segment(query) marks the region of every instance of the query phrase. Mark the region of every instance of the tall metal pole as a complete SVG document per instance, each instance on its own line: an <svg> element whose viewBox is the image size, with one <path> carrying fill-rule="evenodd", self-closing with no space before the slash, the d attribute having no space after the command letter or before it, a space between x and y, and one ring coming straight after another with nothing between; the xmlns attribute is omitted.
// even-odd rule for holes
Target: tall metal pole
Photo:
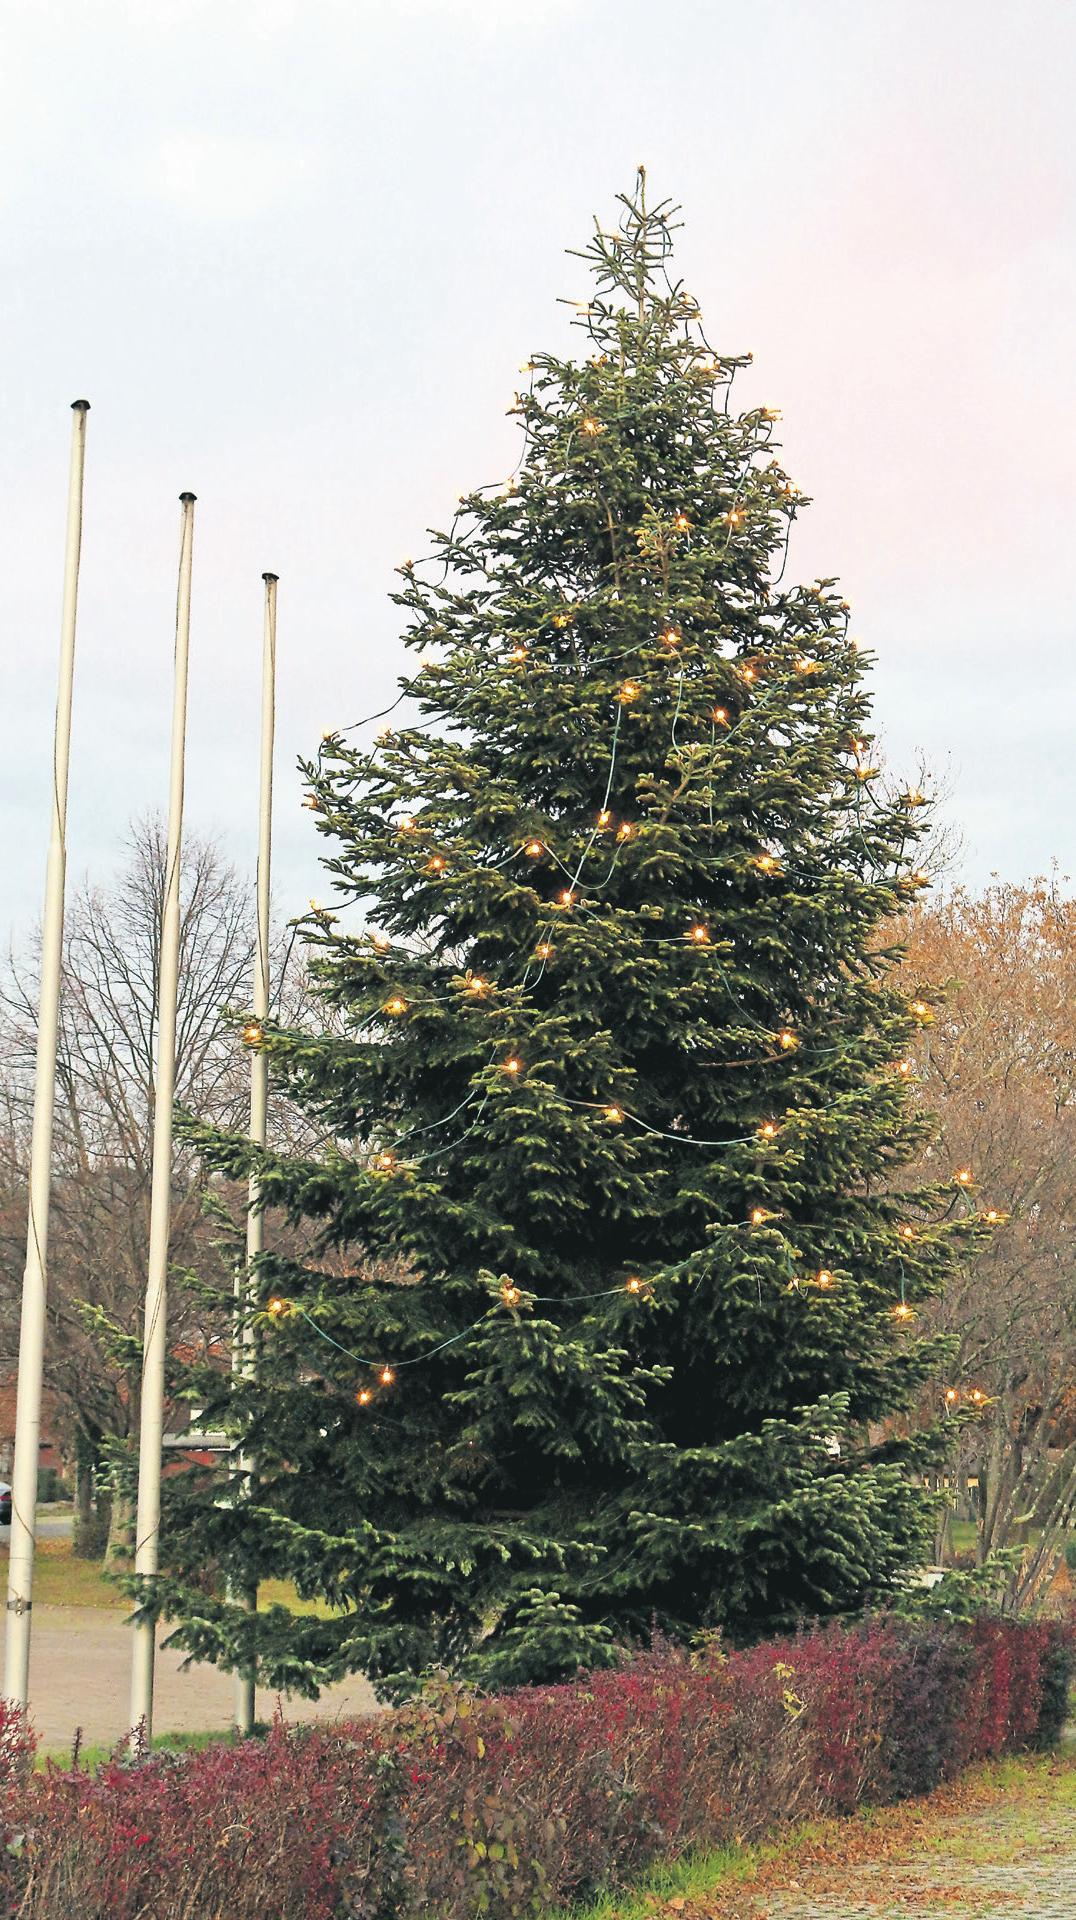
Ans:
<svg viewBox="0 0 1076 1920"><path fill-rule="evenodd" d="M256 944L252 1008L255 1023L259 1030L268 1017L270 996L270 891L276 648L277 575L265 573L263 638L258 852L256 882ZM238 1288L237 1335L233 1359L236 1372L248 1376L253 1373L255 1357L254 1331L251 1319L252 1297L251 1270L264 1245L264 1220L257 1176L253 1172L249 1181L245 1269ZM260 1148L266 1143L268 1063L264 1050L256 1042L251 1051L250 1140ZM235 1677L235 1726L240 1735L253 1732L255 1717L255 1674L252 1666L237 1669ZM241 1493L250 1489L255 1462L249 1455L241 1455L237 1464ZM257 1609L257 1586L245 1591L243 1598L251 1613Z"/></svg>
<svg viewBox="0 0 1076 1920"><path fill-rule="evenodd" d="M81 548L84 470L88 401L78 399L73 406L61 631L59 686L55 719L52 805L41 950L41 969L29 1188L27 1245L22 1298L13 1474L4 1695L21 1706L27 1705L47 1286L47 1259L56 1064L63 951L67 804L78 582Z"/></svg>
<svg viewBox="0 0 1076 1920"><path fill-rule="evenodd" d="M134 1627L130 1722L134 1733L148 1743L152 1732L156 1624L155 1589L159 1558L160 1495L167 1326L167 1275L171 1212L172 1147L178 972L180 937L180 884L188 664L195 495L183 492L176 628L167 852L158 973L157 1052L154 1103L150 1229L141 1394L135 1569L145 1610Z"/></svg>

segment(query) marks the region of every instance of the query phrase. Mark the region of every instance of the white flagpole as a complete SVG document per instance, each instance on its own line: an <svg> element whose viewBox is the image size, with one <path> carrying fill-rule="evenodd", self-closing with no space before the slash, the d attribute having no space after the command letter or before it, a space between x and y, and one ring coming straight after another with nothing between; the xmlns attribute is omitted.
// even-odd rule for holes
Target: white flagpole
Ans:
<svg viewBox="0 0 1076 1920"><path fill-rule="evenodd" d="M76 400L73 409L62 611L59 685L55 719L53 786L43 925L29 1191L27 1247L22 1296L7 1603L5 1697L23 1706L27 1705L47 1286L47 1259L56 1064L63 951L67 805L78 583L81 548L84 468L88 401Z"/></svg>
<svg viewBox="0 0 1076 1920"><path fill-rule="evenodd" d="M270 890L276 650L277 575L265 573L263 640L258 854L256 880L256 941L252 1009L257 1027L268 1019L270 995ZM257 1177L252 1173L249 1183L246 1243L246 1270L239 1288L239 1312L234 1364L237 1372L250 1376L254 1368L254 1332L250 1317L252 1293L249 1273L264 1244L264 1221ZM256 1043L251 1052L250 1139L258 1147L265 1145L267 1124L268 1062L263 1048ZM235 1677L235 1727L243 1735L253 1732L255 1717L255 1679L253 1667L237 1669ZM255 1461L242 1455L237 1464L241 1490L249 1493ZM244 1595L249 1610L257 1610L257 1587Z"/></svg>
<svg viewBox="0 0 1076 1920"><path fill-rule="evenodd" d="M156 1622L154 1590L159 1558L160 1495L167 1326L167 1276L171 1213L172 1141L180 922L180 884L188 664L195 495L182 493L181 544L177 604L167 852L158 977L157 1052L154 1104L150 1232L141 1395L135 1570L148 1611L135 1623L130 1714L133 1735L149 1743L152 1733Z"/></svg>

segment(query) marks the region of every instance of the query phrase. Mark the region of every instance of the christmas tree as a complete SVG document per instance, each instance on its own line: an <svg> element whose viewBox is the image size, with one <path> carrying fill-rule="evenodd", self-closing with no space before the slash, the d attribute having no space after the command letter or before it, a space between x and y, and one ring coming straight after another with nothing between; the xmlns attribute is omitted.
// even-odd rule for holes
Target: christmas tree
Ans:
<svg viewBox="0 0 1076 1920"><path fill-rule="evenodd" d="M417 718L365 745L332 733L306 771L336 896L307 926L327 1031L248 1030L282 1089L330 1143L313 1155L268 1152L255 1163L264 1202L311 1251L266 1253L257 1269L258 1376L203 1381L207 1424L226 1424L257 1470L242 1499L201 1473L172 1481L163 1601L191 1651L228 1663L255 1660L268 1683L298 1685L360 1667L390 1696L435 1665L490 1685L565 1675L656 1629L681 1638L715 1627L737 1639L884 1598L927 1553L933 1514L921 1481L939 1434L904 1437L900 1418L941 1364L915 1314L979 1230L963 1192L968 1174L911 1192L903 1172L925 1139L906 1088L915 1025L931 1013L891 984L891 925L928 879L915 865L923 797L891 790L873 762L864 667L837 584L784 585L788 535L804 502L776 459L772 410L733 406L735 379L750 357L712 349L695 304L669 272L674 208L647 209L642 174L611 232L597 228L585 254L594 284L577 315L586 357L534 356L516 403L523 448L513 481L466 496L426 562L403 564L397 599L419 660L401 690ZM243 1610L199 1589L207 1561L242 1588L270 1572L337 1606L331 1618ZM205 1129L201 1146L219 1174L246 1175L248 1143Z"/></svg>

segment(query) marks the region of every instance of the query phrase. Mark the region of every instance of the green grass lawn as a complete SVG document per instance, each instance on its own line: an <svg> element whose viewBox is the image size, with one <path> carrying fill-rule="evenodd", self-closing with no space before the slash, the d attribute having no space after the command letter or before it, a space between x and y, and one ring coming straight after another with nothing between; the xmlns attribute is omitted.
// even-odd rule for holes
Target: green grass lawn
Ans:
<svg viewBox="0 0 1076 1920"><path fill-rule="evenodd" d="M38 1542L35 1556L34 1605L76 1608L106 1608L122 1612L129 1610L128 1597L106 1576L102 1562L84 1560L74 1555L70 1539L46 1539ZM291 1582L270 1580L262 1583L259 1592L259 1605L284 1604L300 1615L329 1617L335 1610L321 1600L300 1600ZM6 1542L0 1552L0 1566L6 1574L7 1548Z"/></svg>

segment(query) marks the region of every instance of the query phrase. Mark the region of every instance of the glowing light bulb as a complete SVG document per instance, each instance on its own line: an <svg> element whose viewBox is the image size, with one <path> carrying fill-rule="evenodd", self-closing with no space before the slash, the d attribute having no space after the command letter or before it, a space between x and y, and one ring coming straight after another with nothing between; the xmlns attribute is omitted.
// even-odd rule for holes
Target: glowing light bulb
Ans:
<svg viewBox="0 0 1076 1920"><path fill-rule="evenodd" d="M916 1316L913 1308L904 1301L895 1304L892 1309L892 1317L899 1322L907 1322L913 1320Z"/></svg>
<svg viewBox="0 0 1076 1920"><path fill-rule="evenodd" d="M1003 1223L1007 1220L1008 1216L999 1210L992 1208L987 1210L984 1216L987 1223L994 1225Z"/></svg>
<svg viewBox="0 0 1076 1920"><path fill-rule="evenodd" d="M511 1055L502 1062L502 1071L511 1076L518 1076L522 1071L522 1060L517 1056Z"/></svg>
<svg viewBox="0 0 1076 1920"><path fill-rule="evenodd" d="M592 416L586 416L582 422L582 430L590 436L594 436L602 431L602 423Z"/></svg>
<svg viewBox="0 0 1076 1920"><path fill-rule="evenodd" d="M761 1207L756 1207L752 1209L750 1216L750 1221L752 1225L757 1226L762 1224L771 1217L768 1211Z"/></svg>
<svg viewBox="0 0 1076 1920"><path fill-rule="evenodd" d="M532 839L525 843L523 850L528 857L535 859L541 857L545 850L544 843L540 840L536 839Z"/></svg>
<svg viewBox="0 0 1076 1920"><path fill-rule="evenodd" d="M723 517L726 524L731 528L735 528L740 524L744 516L741 511L734 509L730 509Z"/></svg>
<svg viewBox="0 0 1076 1920"><path fill-rule="evenodd" d="M915 1230L913 1226L905 1222L898 1227L898 1236L905 1240L912 1240L915 1236Z"/></svg>
<svg viewBox="0 0 1076 1920"><path fill-rule="evenodd" d="M427 864L427 870L432 873L438 874L444 871L446 867L446 860L441 855L432 855Z"/></svg>
<svg viewBox="0 0 1076 1920"><path fill-rule="evenodd" d="M629 1293L637 1295L643 1291L643 1282L638 1276L632 1276L627 1280L625 1290Z"/></svg>
<svg viewBox="0 0 1076 1920"><path fill-rule="evenodd" d="M397 830L399 833L406 834L415 830L416 823L413 815L402 815L397 823Z"/></svg>
<svg viewBox="0 0 1076 1920"><path fill-rule="evenodd" d="M974 1388L970 1390L968 1397L974 1405L979 1406L984 1403L986 1396L982 1389Z"/></svg>
<svg viewBox="0 0 1076 1920"><path fill-rule="evenodd" d="M242 1030L243 1043L249 1047L256 1047L261 1043L263 1036L263 1031L260 1025L254 1021L244 1026Z"/></svg>
<svg viewBox="0 0 1076 1920"><path fill-rule="evenodd" d="M272 1297L267 1304L267 1311L273 1318L278 1318L284 1314L287 1310L287 1302L283 1299L279 1297Z"/></svg>
<svg viewBox="0 0 1076 1920"><path fill-rule="evenodd" d="M663 632L661 637L664 645L671 648L675 648L680 643L681 637L680 631L676 628L671 626Z"/></svg>
<svg viewBox="0 0 1076 1920"><path fill-rule="evenodd" d="M952 1404L959 1400L959 1391L955 1388L950 1387L945 1391L945 1399L947 1403Z"/></svg>
<svg viewBox="0 0 1076 1920"><path fill-rule="evenodd" d="M597 824L599 828L604 830L610 826L612 819L611 810L604 808L597 814Z"/></svg>
<svg viewBox="0 0 1076 1920"><path fill-rule="evenodd" d="M778 1128L776 1124L772 1121L767 1121L761 1125L758 1129L759 1136L765 1140L772 1140L777 1136Z"/></svg>
<svg viewBox="0 0 1076 1920"><path fill-rule="evenodd" d="M370 1404L373 1398L372 1391L365 1387L358 1390L355 1397L357 1402L360 1406L365 1406Z"/></svg>
<svg viewBox="0 0 1076 1920"><path fill-rule="evenodd" d="M395 1155L390 1151L385 1150L376 1154L374 1160L374 1165L377 1170L383 1172L390 1172L395 1170L397 1164Z"/></svg>
<svg viewBox="0 0 1076 1920"><path fill-rule="evenodd" d="M716 707L712 713L712 718L715 723L726 727L729 723L729 716L727 710L723 707Z"/></svg>
<svg viewBox="0 0 1076 1920"><path fill-rule="evenodd" d="M554 949L551 943L543 942L536 947L535 951L536 957L544 961L551 959L554 954Z"/></svg>
<svg viewBox="0 0 1076 1920"><path fill-rule="evenodd" d="M966 1166L958 1169L954 1175L954 1180L956 1184L964 1188L969 1187L974 1183L974 1177L972 1169Z"/></svg>
<svg viewBox="0 0 1076 1920"><path fill-rule="evenodd" d="M488 983L483 977L475 975L469 975L466 982L466 989L469 993L480 997L488 991Z"/></svg>
<svg viewBox="0 0 1076 1920"><path fill-rule="evenodd" d="M791 1029L782 1029L778 1035L779 1044L783 1050L788 1051L794 1050L799 1044L797 1037Z"/></svg>
<svg viewBox="0 0 1076 1920"><path fill-rule="evenodd" d="M619 1124L623 1122L624 1116L623 1112L617 1105L609 1105L604 1108L603 1113L604 1119L611 1124Z"/></svg>
<svg viewBox="0 0 1076 1920"><path fill-rule="evenodd" d="M639 684L631 680L627 680L621 683L618 694L618 699L621 704L630 703L639 697L640 689Z"/></svg>
<svg viewBox="0 0 1076 1920"><path fill-rule="evenodd" d="M691 943L698 945L708 944L710 940L709 928L701 923L696 923L688 931L687 937Z"/></svg>
<svg viewBox="0 0 1076 1920"><path fill-rule="evenodd" d="M918 1021L924 1022L932 1018L932 1010L928 1003L920 999L910 1002L910 1010Z"/></svg>
<svg viewBox="0 0 1076 1920"><path fill-rule="evenodd" d="M896 1063L896 1070L902 1077L907 1077L912 1074L914 1067L914 1060L909 1057L900 1058Z"/></svg>
<svg viewBox="0 0 1076 1920"><path fill-rule="evenodd" d="M742 679L749 684L753 683L757 678L757 670L749 663L741 666L738 670Z"/></svg>
<svg viewBox="0 0 1076 1920"><path fill-rule="evenodd" d="M504 1304L511 1309L519 1305L521 1297L520 1289L511 1284L505 1283L501 1288L501 1297Z"/></svg>
<svg viewBox="0 0 1076 1920"><path fill-rule="evenodd" d="M832 1272L823 1268L816 1274L816 1285L821 1289L825 1290L831 1287L834 1283L834 1276Z"/></svg>
<svg viewBox="0 0 1076 1920"><path fill-rule="evenodd" d="M620 841L625 841L633 837L635 833L635 828L633 824L625 821L621 823L617 830L616 838Z"/></svg>
<svg viewBox="0 0 1076 1920"><path fill-rule="evenodd" d="M779 864L776 857L767 852L757 856L755 863L762 872L768 874L775 873L778 869Z"/></svg>
<svg viewBox="0 0 1076 1920"><path fill-rule="evenodd" d="M383 1011L394 1017L404 1014L407 1010L407 1002L401 995L394 995L384 1004Z"/></svg>
<svg viewBox="0 0 1076 1920"><path fill-rule="evenodd" d="M690 530L691 526L690 520L686 514L682 512L677 514L674 520L674 526L677 531L684 532Z"/></svg>
<svg viewBox="0 0 1076 1920"><path fill-rule="evenodd" d="M571 617L570 613L563 612L554 615L554 626L560 629L567 627L570 623Z"/></svg>
<svg viewBox="0 0 1076 1920"><path fill-rule="evenodd" d="M378 1376L381 1383L386 1386L391 1386L395 1381L396 1376L394 1370L388 1366L384 1366L380 1371Z"/></svg>
<svg viewBox="0 0 1076 1920"><path fill-rule="evenodd" d="M517 663L521 663L525 662L528 656L527 648L522 645L518 645L510 650L508 657L510 661Z"/></svg>
<svg viewBox="0 0 1076 1920"><path fill-rule="evenodd" d="M569 909L574 905L575 899L574 890L567 888L561 891L558 896L558 904L565 909Z"/></svg>

